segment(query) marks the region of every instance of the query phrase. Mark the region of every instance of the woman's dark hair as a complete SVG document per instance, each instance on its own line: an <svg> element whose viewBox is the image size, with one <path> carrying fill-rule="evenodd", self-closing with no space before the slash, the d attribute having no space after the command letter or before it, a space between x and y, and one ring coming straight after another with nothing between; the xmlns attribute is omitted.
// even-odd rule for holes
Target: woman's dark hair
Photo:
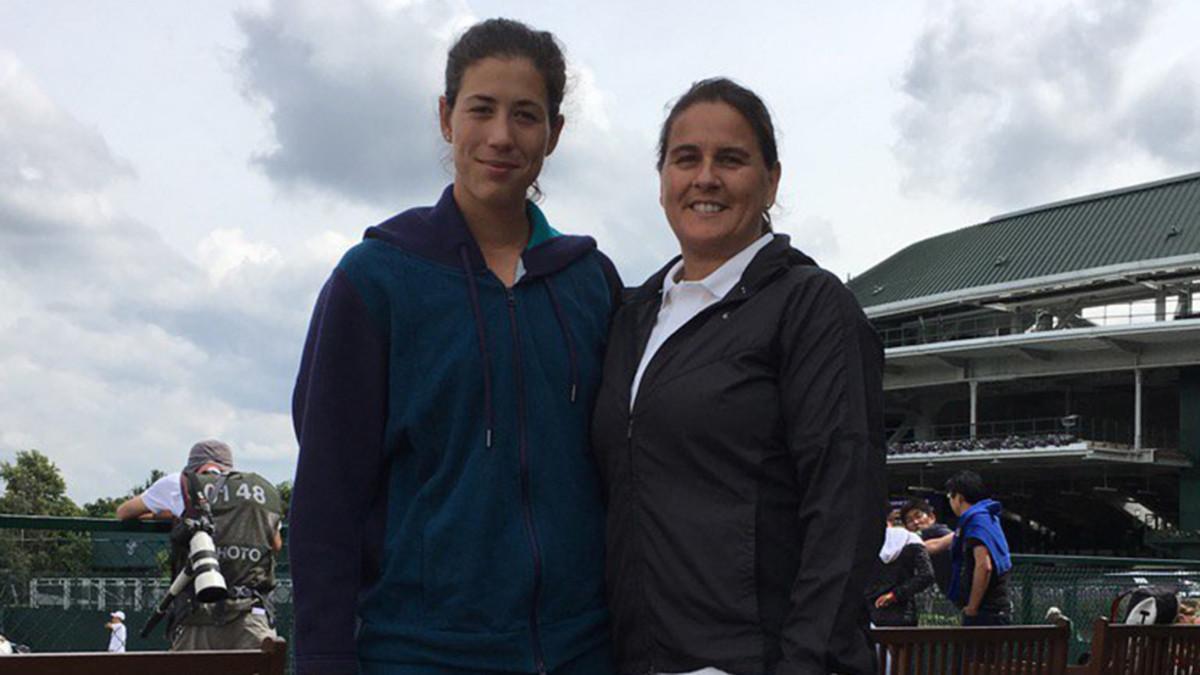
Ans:
<svg viewBox="0 0 1200 675"><path fill-rule="evenodd" d="M774 126L769 112L763 101L752 91L727 78L717 76L694 83L673 105L660 131L656 169L661 171L664 166L671 129L678 116L696 103L719 102L729 105L742 115L753 130L767 170L773 168L778 163L778 150ZM771 221L770 212L763 210L764 231L770 231Z"/></svg>
<svg viewBox="0 0 1200 675"><path fill-rule="evenodd" d="M448 52L445 74L445 98L450 108L454 107L464 74L468 67L484 58L528 58L542 77L546 87L548 110L551 122L559 115L566 88L566 69L564 55L553 35L546 31L537 31L518 21L495 17L473 25L457 40Z"/></svg>
<svg viewBox="0 0 1200 675"><path fill-rule="evenodd" d="M972 471L964 470L953 475L945 482L945 488L948 494L958 494L967 502L973 504L990 497L990 493L986 488L980 475Z"/></svg>

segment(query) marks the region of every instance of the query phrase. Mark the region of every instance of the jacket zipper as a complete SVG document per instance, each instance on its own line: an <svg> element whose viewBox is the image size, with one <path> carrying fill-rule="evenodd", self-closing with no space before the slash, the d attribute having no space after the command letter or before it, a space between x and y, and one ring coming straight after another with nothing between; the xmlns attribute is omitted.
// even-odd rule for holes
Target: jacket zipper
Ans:
<svg viewBox="0 0 1200 675"><path fill-rule="evenodd" d="M545 661L539 634L538 608L542 581L541 554L533 518L527 440L523 374L518 327L517 323L515 296L511 288L506 288L508 311L513 342L517 392L519 457L520 461L520 482L524 522L532 553L534 578L533 583L533 595L530 610L530 629L535 666L539 675L546 675Z"/></svg>
<svg viewBox="0 0 1200 675"><path fill-rule="evenodd" d="M745 286L738 286L739 293L738 297L722 299L703 309L674 331L660 346L649 362L639 385L637 393L630 402L629 409L630 423L627 437L632 440L632 418L636 409L636 404L642 392L647 390L648 376L655 361L669 345L673 346L679 339L679 335L694 328L696 324L709 316L719 311L726 311L730 308L743 302L748 296L748 292ZM654 313L657 317L657 308Z"/></svg>
<svg viewBox="0 0 1200 675"><path fill-rule="evenodd" d="M634 444L633 437L636 403L641 393L646 390L647 381L644 376L650 374L650 366L658 356L668 345L677 340L679 335L701 319L718 311L722 311L745 300L749 292L744 285L738 285L739 297L723 299L702 310L682 325L670 336L663 343L652 357L642 380L639 384L637 395L631 400L626 412L628 421L627 428L627 446L629 469L632 480L634 457ZM654 665L655 656L652 646L647 657L648 661L645 673L650 675L656 672Z"/></svg>
<svg viewBox="0 0 1200 675"><path fill-rule="evenodd" d="M626 413L628 417L627 430L627 458L629 470L629 479L632 485L634 478L634 443L633 439L634 423L633 413L631 409ZM655 671L653 664L653 648L651 647L647 654L647 664L645 669L641 675L652 675ZM638 497L635 489L634 494L634 509L638 511ZM643 605L642 614L645 615L645 597L642 598ZM637 519L635 516L635 523Z"/></svg>

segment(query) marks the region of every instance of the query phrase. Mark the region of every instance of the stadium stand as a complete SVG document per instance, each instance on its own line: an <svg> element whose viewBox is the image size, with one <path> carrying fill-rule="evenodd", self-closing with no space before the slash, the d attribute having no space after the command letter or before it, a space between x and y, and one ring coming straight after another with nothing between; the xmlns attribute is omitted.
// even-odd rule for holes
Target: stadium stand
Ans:
<svg viewBox="0 0 1200 675"><path fill-rule="evenodd" d="M1018 552L1200 558L1200 280L1200 172L1021 210L909 245L848 282L885 344L885 401L890 489L895 497L922 493L937 502L942 482L953 472L967 467L983 473L1005 506ZM938 512L950 516L943 500Z"/></svg>

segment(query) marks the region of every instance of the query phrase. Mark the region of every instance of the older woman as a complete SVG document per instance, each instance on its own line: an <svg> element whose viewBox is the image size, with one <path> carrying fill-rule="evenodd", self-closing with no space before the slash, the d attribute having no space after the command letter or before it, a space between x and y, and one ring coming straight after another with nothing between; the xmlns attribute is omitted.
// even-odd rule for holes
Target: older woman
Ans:
<svg viewBox="0 0 1200 675"><path fill-rule="evenodd" d="M840 281L771 230L769 211L775 200L781 171L770 114L756 94L724 78L697 82L673 107L662 128L659 147L660 201L682 252L636 290L614 318L593 423L593 439L607 493L607 583L618 667L622 673L868 673L873 664L862 597L881 543L884 498L880 344L857 303Z"/></svg>

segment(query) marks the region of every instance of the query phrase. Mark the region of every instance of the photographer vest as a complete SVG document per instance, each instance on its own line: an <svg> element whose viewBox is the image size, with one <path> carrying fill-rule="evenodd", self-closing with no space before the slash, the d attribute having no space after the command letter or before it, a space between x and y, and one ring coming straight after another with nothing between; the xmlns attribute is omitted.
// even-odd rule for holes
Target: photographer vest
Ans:
<svg viewBox="0 0 1200 675"><path fill-rule="evenodd" d="M184 472L181 479L186 508L184 516L189 518L197 503L197 495L202 491L210 507L214 529L213 539L222 574L230 594L228 600L207 606L196 601L191 584L180 596L182 606L176 608L176 619L190 618L185 623L223 623L232 616L247 610L256 603L265 603L266 597L275 586L275 555L271 546L282 519L282 501L275 486L257 474L232 471L225 474ZM186 560L188 553L185 540L173 546L173 565L175 573Z"/></svg>

